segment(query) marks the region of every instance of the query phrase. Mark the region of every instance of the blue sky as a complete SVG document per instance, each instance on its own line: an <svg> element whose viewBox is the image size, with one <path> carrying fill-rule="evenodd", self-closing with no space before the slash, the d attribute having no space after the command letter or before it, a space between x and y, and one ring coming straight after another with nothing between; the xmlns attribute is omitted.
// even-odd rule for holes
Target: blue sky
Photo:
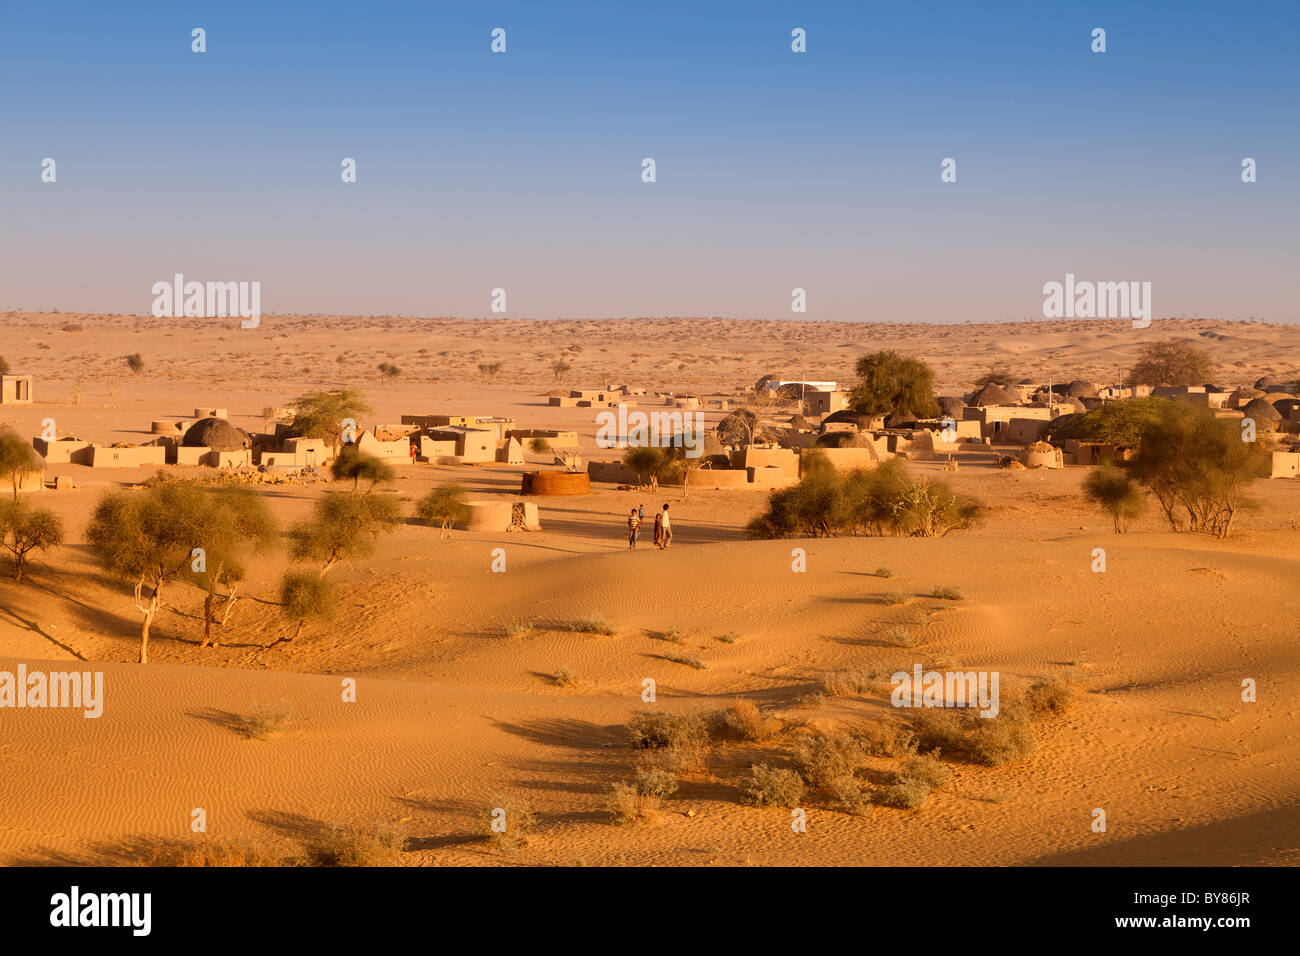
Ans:
<svg viewBox="0 0 1300 956"><path fill-rule="evenodd" d="M260 280L265 311L488 316L492 288L506 288L510 317L680 315L791 318L790 289L807 289L809 319L888 321L987 321L1041 316L1042 284L1073 272L1082 279L1152 281L1155 314L1300 321L1298 264L1300 67L1300 3L948 3L125 3L0 3L0 308L147 312L153 283L181 271L194 280ZM358 183L340 183L342 158L357 159ZM939 182L942 158L957 159L957 183ZM1240 182L1244 156L1258 161L1258 183ZM1090 52L1092 28L1107 29L1107 53ZM207 53L191 53L191 28L207 30ZM656 159L658 182L641 183L641 158ZM507 30L507 53L489 51L492 28ZM792 28L807 30L808 53L790 51ZM40 182L42 158L57 160L57 183Z"/></svg>

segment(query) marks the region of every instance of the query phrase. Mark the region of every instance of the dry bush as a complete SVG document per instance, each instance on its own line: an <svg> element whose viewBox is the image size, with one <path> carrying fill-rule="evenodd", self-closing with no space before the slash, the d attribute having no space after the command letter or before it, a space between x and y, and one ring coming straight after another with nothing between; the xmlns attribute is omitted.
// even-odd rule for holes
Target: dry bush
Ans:
<svg viewBox="0 0 1300 956"><path fill-rule="evenodd" d="M907 809L918 809L928 801L931 791L929 786L922 781L914 779L903 779L884 788L879 797L880 802L886 806Z"/></svg>
<svg viewBox="0 0 1300 956"><path fill-rule="evenodd" d="M880 632L879 636L881 640L894 646L905 647L913 647L918 643L916 637L909 628L900 625L886 628Z"/></svg>
<svg viewBox="0 0 1300 956"><path fill-rule="evenodd" d="M915 756L905 760L898 772L900 777L905 780L914 780L922 782L932 789L943 789L951 780L951 770L938 758L937 754Z"/></svg>
<svg viewBox="0 0 1300 956"><path fill-rule="evenodd" d="M805 784L799 774L792 770L769 767L761 763L750 767L749 776L741 781L741 802L747 805L759 807L776 806L797 807L802 798Z"/></svg>
<svg viewBox="0 0 1300 956"><path fill-rule="evenodd" d="M881 595L882 602L891 606L902 606L908 604L913 598L912 594L901 592L888 592Z"/></svg>
<svg viewBox="0 0 1300 956"><path fill-rule="evenodd" d="M574 622L570 626L570 631L581 633L588 633L611 636L617 633L616 629L602 617L594 615Z"/></svg>
<svg viewBox="0 0 1300 956"><path fill-rule="evenodd" d="M822 686L826 693L834 697L859 695L869 692L874 682L868 675L863 672L855 670L838 670L823 674L821 681Z"/></svg>
<svg viewBox="0 0 1300 956"><path fill-rule="evenodd" d="M917 752L918 746L915 736L907 726L895 720L889 720L869 725L857 733L858 741L866 753L873 756L892 757L909 757Z"/></svg>
<svg viewBox="0 0 1300 956"><path fill-rule="evenodd" d="M851 775L846 775L833 780L828 788L838 807L845 812L854 815L863 815L871 808L871 796L869 788L864 785L862 781Z"/></svg>
<svg viewBox="0 0 1300 956"><path fill-rule="evenodd" d="M331 826L318 831L304 846L297 862L300 866L323 867L376 867L397 865L406 843L405 837L391 829L382 827L371 830L348 826Z"/></svg>
<svg viewBox="0 0 1300 956"><path fill-rule="evenodd" d="M887 567L882 566L877 568L875 572L876 576L883 578L891 578L894 574L893 570Z"/></svg>
<svg viewBox="0 0 1300 956"><path fill-rule="evenodd" d="M856 739L846 734L806 737L795 744L792 755L795 766L800 775L810 786L820 789L829 787L837 779L851 775L864 762L865 754Z"/></svg>
<svg viewBox="0 0 1300 956"><path fill-rule="evenodd" d="M953 587L946 587L940 586L933 589L930 595L932 598L951 601L960 601L964 599L964 594L959 588Z"/></svg>
<svg viewBox="0 0 1300 956"><path fill-rule="evenodd" d="M291 721L291 710L288 702L280 701L273 705L264 705L245 715L238 718L238 731L248 739L263 740L282 732L288 727Z"/></svg>
<svg viewBox="0 0 1300 956"><path fill-rule="evenodd" d="M213 867L224 868L247 867L272 867L285 866L288 862L284 856L265 846L246 840L221 841L201 839L184 841L169 841L157 846L150 847L135 854L135 865L150 867Z"/></svg>
<svg viewBox="0 0 1300 956"><path fill-rule="evenodd" d="M828 700L828 695L823 691L819 690L815 690L800 696L793 702L792 706L805 709L817 709L825 706Z"/></svg>
<svg viewBox="0 0 1300 956"><path fill-rule="evenodd" d="M633 748L657 752L657 758L652 762L654 766L680 773L694 772L703 768L706 749L709 743L707 719L702 714L676 714L661 712L642 711L635 714L625 727ZM651 762L645 760L644 765L650 766Z"/></svg>
<svg viewBox="0 0 1300 956"><path fill-rule="evenodd" d="M530 804L518 797L508 794L496 794L479 812L476 823L476 832L485 840L503 852L513 852L527 843L528 831L535 825L536 819Z"/></svg>
<svg viewBox="0 0 1300 956"><path fill-rule="evenodd" d="M677 791L679 784L677 776L669 770L656 767L638 766L635 771L634 783L636 792L641 795L663 799L668 797Z"/></svg>
<svg viewBox="0 0 1300 956"><path fill-rule="evenodd" d="M504 632L506 637L511 639L524 637L534 632L535 626L533 621L525 619L515 619L508 622L504 627Z"/></svg>
<svg viewBox="0 0 1300 956"><path fill-rule="evenodd" d="M1034 682L1025 693L1025 704L1034 718L1047 715L1060 715L1068 710L1073 700L1073 689L1067 682L1053 678Z"/></svg>
<svg viewBox="0 0 1300 956"><path fill-rule="evenodd" d="M578 677L572 672L566 668L559 668L550 675L550 680L555 686L564 687L572 686L578 683Z"/></svg>
<svg viewBox="0 0 1300 956"><path fill-rule="evenodd" d="M718 641L728 644L733 644L738 643L741 637L738 632L732 631L717 637Z"/></svg>
<svg viewBox="0 0 1300 956"><path fill-rule="evenodd" d="M664 655L666 659L672 662L682 664L698 670L706 669L706 665L697 655L685 653L669 652Z"/></svg>
<svg viewBox="0 0 1300 956"><path fill-rule="evenodd" d="M975 762L991 766L998 766L1026 755L1035 748L1035 739L1027 725L1028 710L1014 698L1004 695L996 717L982 717L976 708L946 708L921 709L912 717L912 726L921 747L926 750L937 749L946 754L959 755Z"/></svg>
<svg viewBox="0 0 1300 956"><path fill-rule="evenodd" d="M604 809L608 812L613 823L623 825L646 822L657 818L661 800L657 797L640 793L634 785L623 782L619 782L610 785L603 798Z"/></svg>
<svg viewBox="0 0 1300 956"><path fill-rule="evenodd" d="M782 722L777 718L768 714L764 714L754 702L742 699L738 700L729 707L712 715L711 723L714 732L736 737L741 740L755 742L769 739L781 730Z"/></svg>

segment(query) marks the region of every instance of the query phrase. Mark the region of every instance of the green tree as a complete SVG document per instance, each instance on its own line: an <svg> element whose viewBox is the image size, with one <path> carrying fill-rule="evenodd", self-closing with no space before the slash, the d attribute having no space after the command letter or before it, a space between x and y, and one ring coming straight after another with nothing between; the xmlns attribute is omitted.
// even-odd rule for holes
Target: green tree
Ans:
<svg viewBox="0 0 1300 956"><path fill-rule="evenodd" d="M894 351L881 351L861 356L856 365L858 380L850 395L850 407L859 414L871 417L890 414L913 415L920 418L936 417L939 409L934 399L934 375L928 365L917 359L903 356Z"/></svg>
<svg viewBox="0 0 1300 956"><path fill-rule="evenodd" d="M26 473L43 470L44 460L35 450L31 443L20 436L16 431L6 427L0 429L0 474L12 483L13 499L17 501L22 476Z"/></svg>
<svg viewBox="0 0 1300 956"><path fill-rule="evenodd" d="M641 484L648 484L652 488L657 488L659 480L671 467L672 463L665 449L655 446L628 448L623 457L623 463L638 475L638 479Z"/></svg>
<svg viewBox="0 0 1300 956"><path fill-rule="evenodd" d="M284 641L292 641L299 637L308 620L325 621L331 620L336 611L336 601L331 583L320 574L301 570L288 570L282 579L280 599L283 612L292 620L296 620L297 624L293 636L277 638L269 647Z"/></svg>
<svg viewBox="0 0 1300 956"><path fill-rule="evenodd" d="M87 541L105 569L112 575L134 583L135 606L143 614L139 662L147 664L150 630L166 586L186 572L193 558L193 549L204 546L208 510L205 491L196 484L188 481L165 481L146 488L108 492L97 504L86 532Z"/></svg>
<svg viewBox="0 0 1300 956"><path fill-rule="evenodd" d="M415 512L417 517L426 522L440 527L440 537L445 537L453 525L459 523L466 524L469 519L470 509L466 502L464 489L458 485L450 484L432 490L417 502Z"/></svg>
<svg viewBox="0 0 1300 956"><path fill-rule="evenodd" d="M1072 439L1113 443L1132 450L1137 447L1144 432L1161 422L1169 405L1174 399L1146 396L1107 402L1088 412L1059 418L1048 427L1053 440Z"/></svg>
<svg viewBox="0 0 1300 956"><path fill-rule="evenodd" d="M223 623L227 621L236 601L237 586L245 578L248 558L268 548L275 538L276 526L262 497L251 489L233 484L206 489L205 512L202 516L202 556L194 556L180 574L204 592L202 649L211 643L217 597L225 590Z"/></svg>
<svg viewBox="0 0 1300 956"><path fill-rule="evenodd" d="M343 445L331 465L331 474L336 481L353 480L353 491L357 490L361 481L369 482L369 490L373 490L377 485L393 482L396 473L390 465L378 458L360 451L354 444Z"/></svg>
<svg viewBox="0 0 1300 956"><path fill-rule="evenodd" d="M1120 468L1111 463L1091 471L1083 483L1083 490L1086 498L1103 509L1112 518L1115 533L1127 532L1130 522L1140 514L1144 505L1144 499L1140 486Z"/></svg>
<svg viewBox="0 0 1300 956"><path fill-rule="evenodd" d="M355 425L363 415L369 414L372 410L360 392L352 389L310 392L299 397L295 403L296 412L288 428L288 436L314 438L332 443L333 452L337 455L345 423L350 420Z"/></svg>
<svg viewBox="0 0 1300 956"><path fill-rule="evenodd" d="M328 492L318 499L310 516L294 525L290 531L294 559L318 562L322 576L339 562L357 560L372 553L382 535L393 531L402 517L398 499L387 494L357 494L346 492Z"/></svg>
<svg viewBox="0 0 1300 956"><path fill-rule="evenodd" d="M15 500L11 502L0 502L0 544L13 555L14 563L14 581L21 582L30 553L34 550L44 551L63 544L64 534L61 519L51 510L32 506L25 502Z"/></svg>
<svg viewBox="0 0 1300 956"><path fill-rule="evenodd" d="M1129 382L1133 384L1181 386L1205 384L1210 378L1212 371L1212 363L1208 352L1189 343L1173 339L1165 339L1152 342L1145 346L1129 375Z"/></svg>

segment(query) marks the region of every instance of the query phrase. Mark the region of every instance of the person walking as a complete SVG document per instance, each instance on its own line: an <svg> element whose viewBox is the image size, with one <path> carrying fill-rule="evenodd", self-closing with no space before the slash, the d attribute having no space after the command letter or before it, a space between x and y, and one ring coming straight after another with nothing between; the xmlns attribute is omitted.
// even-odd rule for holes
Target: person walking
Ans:
<svg viewBox="0 0 1300 956"><path fill-rule="evenodd" d="M662 510L660 520L661 530L660 545L662 549L667 550L670 545L672 537L672 532L669 515L669 505L665 503Z"/></svg>
<svg viewBox="0 0 1300 956"><path fill-rule="evenodd" d="M629 536L628 534L629 549L635 549L638 541L640 525L640 518L636 509L631 509L628 521Z"/></svg>
<svg viewBox="0 0 1300 956"><path fill-rule="evenodd" d="M656 548L662 546L663 524L663 512L658 512L655 516L653 525L654 537L654 544Z"/></svg>

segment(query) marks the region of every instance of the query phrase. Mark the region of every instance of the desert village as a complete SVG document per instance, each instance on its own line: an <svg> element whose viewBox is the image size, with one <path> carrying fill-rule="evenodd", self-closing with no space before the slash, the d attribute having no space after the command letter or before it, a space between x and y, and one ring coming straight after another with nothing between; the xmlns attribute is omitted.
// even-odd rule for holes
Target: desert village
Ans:
<svg viewBox="0 0 1300 956"><path fill-rule="evenodd" d="M1167 397L1211 409L1218 418L1252 421L1261 440L1273 442L1271 478L1300 478L1300 383L1261 379L1246 385L1161 386L1023 381L1014 385L986 384L966 394L937 396L942 417L921 420L899 415L868 417L850 411L850 392L831 381L791 381L774 377L718 394L647 394L645 388L554 389L543 397L551 408L615 409L623 416L640 405L661 445L681 444L682 434L707 415L713 423L703 434L701 461L688 480L698 489L768 491L798 482L803 456L812 451L839 470L866 468L885 459L941 460L954 470L964 461L993 460L1002 468L1054 469L1124 460L1131 450L1113 443L1054 438L1054 425L1111 401L1138 396ZM592 481L638 486L646 477L607 451L646 443L624 433L583 461L576 427L520 428L514 419L494 414L402 414L399 424L347 425L340 443L290 435L291 406L266 411L268 431L247 431L231 423L226 408L195 408L191 417L151 421L152 439L130 444L48 432L31 440L47 465L73 464L95 469L182 466L268 476L323 475L342 443L394 465L525 465L525 448L568 453L554 459L555 468L523 472L518 494L531 497L588 493ZM4 375L0 405L33 404L33 375ZM490 502L474 502L470 530L506 529L509 511ZM20 491L70 488L76 472L47 479L43 472L28 472L20 478ZM535 527L535 506L525 526Z"/></svg>

